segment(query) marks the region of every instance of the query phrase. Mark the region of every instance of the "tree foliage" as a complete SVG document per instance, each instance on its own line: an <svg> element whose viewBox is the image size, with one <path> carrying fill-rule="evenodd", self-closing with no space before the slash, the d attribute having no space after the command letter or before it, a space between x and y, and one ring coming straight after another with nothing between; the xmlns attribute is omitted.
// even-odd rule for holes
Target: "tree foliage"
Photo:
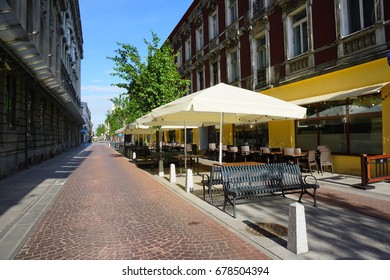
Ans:
<svg viewBox="0 0 390 280"><path fill-rule="evenodd" d="M96 136L100 137L106 134L106 128L104 124L99 124L96 129Z"/></svg>
<svg viewBox="0 0 390 280"><path fill-rule="evenodd" d="M108 112L106 122L110 128L110 134L121 127L148 113L153 109L183 96L186 92L190 82L187 80L183 80L177 70L177 65L175 61L176 55L168 41L159 48L160 40L156 34L152 32L152 42L144 41L147 47L147 52L146 63L142 60L137 48L129 44L121 43L117 43L120 48L115 51L116 55L113 57L107 57L116 63L112 75L119 77L122 81L113 85L123 89L125 92L118 97L111 100L115 106L114 110Z"/></svg>

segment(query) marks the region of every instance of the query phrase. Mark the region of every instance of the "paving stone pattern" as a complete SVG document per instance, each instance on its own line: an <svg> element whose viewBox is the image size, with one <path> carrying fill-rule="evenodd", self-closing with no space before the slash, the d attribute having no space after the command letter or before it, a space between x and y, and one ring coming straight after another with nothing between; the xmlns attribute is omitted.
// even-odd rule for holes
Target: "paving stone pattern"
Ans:
<svg viewBox="0 0 390 280"><path fill-rule="evenodd" d="M142 170L129 163L127 159L105 145L92 145L79 155L86 158L67 180L62 191L50 209L39 223L15 259L69 259L73 260L86 259L130 259L134 260L165 259L179 260L198 259L270 259L267 255L222 226L204 213L190 204Z"/></svg>

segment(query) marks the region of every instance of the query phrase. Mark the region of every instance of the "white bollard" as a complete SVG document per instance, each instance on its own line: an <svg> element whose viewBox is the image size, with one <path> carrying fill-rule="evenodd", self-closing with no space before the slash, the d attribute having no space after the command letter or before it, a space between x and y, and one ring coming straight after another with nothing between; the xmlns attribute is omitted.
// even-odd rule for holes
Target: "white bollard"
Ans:
<svg viewBox="0 0 390 280"><path fill-rule="evenodd" d="M170 166L170 182L172 183L176 183L176 175L175 164L171 163Z"/></svg>
<svg viewBox="0 0 390 280"><path fill-rule="evenodd" d="M136 152L133 152L132 154L132 158L133 160L136 159Z"/></svg>
<svg viewBox="0 0 390 280"><path fill-rule="evenodd" d="M192 171L191 169L187 169L186 173L186 177L185 188L187 192L192 192L193 190L193 176Z"/></svg>
<svg viewBox="0 0 390 280"><path fill-rule="evenodd" d="M159 175L160 177L164 177L164 169L163 160L159 160Z"/></svg>
<svg viewBox="0 0 390 280"><path fill-rule="evenodd" d="M297 203L289 204L289 219L288 238L287 249L293 253L298 254L309 252L308 245L306 226L305 211L303 204Z"/></svg>

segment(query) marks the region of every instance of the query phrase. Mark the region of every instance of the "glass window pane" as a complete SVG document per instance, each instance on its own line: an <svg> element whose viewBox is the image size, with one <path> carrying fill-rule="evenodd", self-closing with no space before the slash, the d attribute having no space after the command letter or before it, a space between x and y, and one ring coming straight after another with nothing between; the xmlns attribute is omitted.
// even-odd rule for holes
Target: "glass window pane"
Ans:
<svg viewBox="0 0 390 280"><path fill-rule="evenodd" d="M319 109L319 116L322 117L331 116L335 116L346 115L346 108L345 103L347 101L332 101L328 102L325 102L320 104Z"/></svg>
<svg viewBox="0 0 390 280"><path fill-rule="evenodd" d="M347 152L346 131L346 127L345 118L333 118L331 119L324 119L320 121L320 145L324 145L329 147L333 152L339 152L343 153Z"/></svg>
<svg viewBox="0 0 390 280"><path fill-rule="evenodd" d="M362 29L360 19L360 7L359 0L348 0L348 24L350 31L349 33L352 33L358 31Z"/></svg>
<svg viewBox="0 0 390 280"><path fill-rule="evenodd" d="M297 122L297 135L296 139L297 143L297 147L299 147L303 150L311 150L316 149L317 145L318 147L317 140L318 121L316 120L300 120L298 121Z"/></svg>
<svg viewBox="0 0 390 280"><path fill-rule="evenodd" d="M300 26L296 26L298 27L293 28L293 36L294 52L294 56L301 54L301 33Z"/></svg>
<svg viewBox="0 0 390 280"><path fill-rule="evenodd" d="M304 22L302 25L302 53L304 53L308 51L308 41L307 26L307 22Z"/></svg>
<svg viewBox="0 0 390 280"><path fill-rule="evenodd" d="M368 27L373 25L375 21L375 7L374 0L364 0L362 4L363 4L363 12L364 24L364 28Z"/></svg>
<svg viewBox="0 0 390 280"><path fill-rule="evenodd" d="M370 113L381 112L382 110L382 100L380 95L379 93L377 94L367 95L358 97L350 100L349 113L350 114L355 114Z"/></svg>
<svg viewBox="0 0 390 280"><path fill-rule="evenodd" d="M350 126L350 153L367 154L383 154L382 141L382 116L372 117L363 116L361 117L351 117L349 126Z"/></svg>

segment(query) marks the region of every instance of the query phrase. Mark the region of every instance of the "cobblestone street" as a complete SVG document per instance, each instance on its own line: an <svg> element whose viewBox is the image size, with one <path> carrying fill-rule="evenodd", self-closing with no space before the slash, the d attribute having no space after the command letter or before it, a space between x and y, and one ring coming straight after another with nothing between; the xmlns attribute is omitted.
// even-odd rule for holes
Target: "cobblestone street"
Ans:
<svg viewBox="0 0 390 280"><path fill-rule="evenodd" d="M83 151L75 160L83 161L67 180L62 191L51 208L39 223L18 255L16 259L140 259L178 259L182 260L195 259L270 259L262 252L219 224L200 210L183 200L144 171L129 163L127 159L105 145L93 144Z"/></svg>

